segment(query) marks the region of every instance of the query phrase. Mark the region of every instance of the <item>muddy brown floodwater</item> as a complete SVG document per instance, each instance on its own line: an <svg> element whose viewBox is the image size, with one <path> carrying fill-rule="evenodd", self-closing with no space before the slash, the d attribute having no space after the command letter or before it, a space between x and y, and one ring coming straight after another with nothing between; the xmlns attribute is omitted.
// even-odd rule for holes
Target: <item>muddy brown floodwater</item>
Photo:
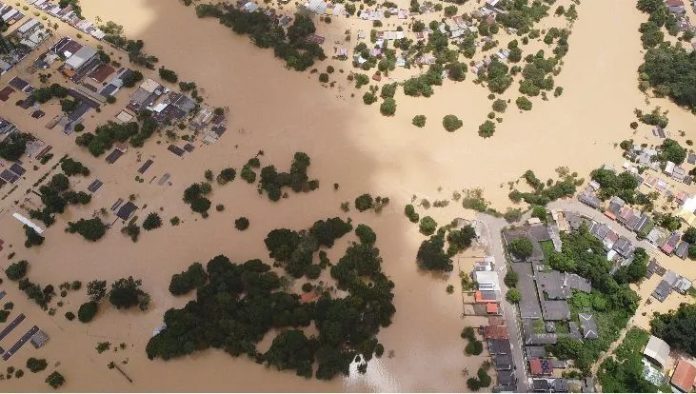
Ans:
<svg viewBox="0 0 696 394"><path fill-rule="evenodd" d="M30 355L46 358L67 376L66 391L465 391L465 370L473 374L487 355L466 358L460 332L464 326L481 324L479 320L460 317L462 306L457 296L446 294L447 283L460 287L456 274L444 278L418 272L413 258L423 237L402 213L412 195L433 200L450 198L453 190L481 187L496 208L506 208L508 188L500 186L532 168L542 180L554 176L554 169L564 165L583 176L603 163L620 157L615 143L632 135L628 125L634 118L633 109L646 105L636 86L636 71L642 57L638 28L644 17L635 10L633 2L588 0L581 4L562 73L555 80L565 89L562 97L547 102L535 101L533 112L521 114L510 107L492 139L480 139L475 130L490 108L486 90L473 85L445 84L430 100L397 96L397 115L389 119L363 104L359 94L322 87L313 75L285 70L269 50L261 50L212 20L198 20L193 11L174 0L81 0L85 16L123 24L127 36L144 40L146 51L159 57L160 64L177 71L181 80L197 82L209 104L230 108L229 130L216 145L202 146L181 161L151 141L142 149L143 157L155 157L154 173L172 173L172 185L165 188L132 180L139 165L131 151L113 167L75 147L73 138L43 128L10 103L0 104L1 113L24 129L35 132L57 149L81 160L106 183L88 208L73 208L46 232L46 243L39 248L23 249L23 230L5 211L0 217L1 237L31 263L30 277L36 282L57 284L66 280L114 279L130 275L141 278L153 301L150 311L119 312L106 306L89 326L65 320L62 315L84 301L84 292L69 295L54 318L30 304L11 282L2 285L17 308L50 334L51 340L41 351L25 348L8 363L20 367ZM381 214L349 212L348 217L373 226L384 261L383 270L396 282L394 324L380 332L379 339L393 355L371 360L367 373L325 382L300 378L290 373L271 371L244 358L235 359L213 349L169 362L148 360L143 349L167 308L183 306L187 300L170 296L167 290L170 277L195 261L205 261L222 252L235 261L267 257L262 238L275 227L306 228L319 218L341 215L340 204L366 192L390 197L391 203ZM240 180L214 190L212 201L227 206L223 213L214 212L205 220L192 214L181 200L183 188L202 179L205 169L219 170L229 165L238 168L259 150L264 150L263 161L286 169L294 151L305 151L313 158L309 176L319 178L322 188L310 194L295 194L273 205ZM165 225L160 231L144 232L135 244L114 228L99 243L91 244L63 231L65 221L86 216L134 193L140 205L148 204L146 211L162 208ZM0 384L7 391L47 390L43 375L30 374ZM455 217L472 217L454 202L445 208L427 211L442 225ZM662 100L659 104L670 111L671 125L686 130L693 118L686 112ZM452 135L443 130L440 119L450 112L464 119L464 127ZM128 343L128 349L96 354L97 342ZM233 220L241 215L249 218L252 226L245 232L234 231ZM88 129L113 116L117 107L109 107L98 118L87 120ZM409 124L415 114L426 114L429 124L421 130ZM133 384L106 366L115 361L134 380ZM348 240L340 240L329 255L334 260L344 251ZM176 215L184 221L176 228L167 222ZM335 17L331 29L340 29L344 21ZM341 187L335 192L331 186L336 181Z"/></svg>

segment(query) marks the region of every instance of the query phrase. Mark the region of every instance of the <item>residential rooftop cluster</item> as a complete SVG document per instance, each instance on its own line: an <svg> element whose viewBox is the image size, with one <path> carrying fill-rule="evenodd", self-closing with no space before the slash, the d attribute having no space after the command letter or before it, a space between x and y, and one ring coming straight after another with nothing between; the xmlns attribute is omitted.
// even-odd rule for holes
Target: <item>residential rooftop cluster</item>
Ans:
<svg viewBox="0 0 696 394"><path fill-rule="evenodd" d="M16 28L4 37L0 39L0 76L5 74L29 55L35 49L48 39L54 33L45 24L34 18L29 18ZM24 18L24 14L16 8L4 4L0 1L0 17L5 25L12 27L16 23ZM0 98L5 95L0 91Z"/></svg>
<svg viewBox="0 0 696 394"><path fill-rule="evenodd" d="M696 383L696 367L692 358L688 359L673 352L668 344L660 338L651 335L649 340L643 351L643 378L658 387L660 387L667 383L671 384L673 392L677 392L688 393L693 391Z"/></svg>
<svg viewBox="0 0 696 394"><path fill-rule="evenodd" d="M574 391L586 390L593 392L593 382L559 378L553 371L568 368L568 362L547 356L546 346L555 344L559 338L564 336L583 341L590 341L600 337L596 319L591 312L572 314L568 302L574 292L590 293L592 289L590 281L575 274L549 269L546 263L545 250L561 251L560 239L556 241L559 229L556 224L544 225L533 219L530 223L520 227L503 230L503 241L506 246L515 239L528 238L533 244L533 253L527 260L512 262L509 268L517 274L518 280L516 287L522 295L519 304L524 351L532 381L532 390L536 392L568 392L572 386Z"/></svg>

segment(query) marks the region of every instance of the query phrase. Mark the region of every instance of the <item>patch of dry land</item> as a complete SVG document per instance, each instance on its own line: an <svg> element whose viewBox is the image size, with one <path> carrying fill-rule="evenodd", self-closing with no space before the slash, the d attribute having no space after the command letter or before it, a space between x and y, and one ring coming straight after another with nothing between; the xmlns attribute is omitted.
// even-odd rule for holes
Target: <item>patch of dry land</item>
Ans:
<svg viewBox="0 0 696 394"><path fill-rule="evenodd" d="M31 159L24 162L28 171L18 189L0 203L0 239L4 240L2 267L23 258L30 262L29 276L33 282L57 285L65 281L113 280L131 275L141 280L151 299L148 311L120 311L103 302L99 313L89 325L65 319L64 314L87 300L84 291L70 292L52 317L32 302L7 279L0 287L14 304L13 316L22 311L28 319L1 343L6 349L35 323L51 337L39 351L27 345L2 366L23 367L28 356L44 358L67 378L63 391L466 391L465 371L473 375L488 355L466 356L460 333L465 326L480 326L482 319L463 317L457 264L479 252L471 248L455 259L455 271L445 277L419 271L414 258L424 237L402 212L412 199L451 200L453 192L480 187L494 208L503 210L510 205L506 183L531 168L541 180L555 176L554 169L564 165L584 177L605 162L620 164L619 140L653 138L644 125L633 135L634 108L646 108L645 97L637 88L636 70L643 60L638 27L645 18L630 1L582 1L568 41L570 48L555 84L564 88L563 95L546 101L536 98L531 112L516 109L517 82L510 88L512 101L492 138L481 138L476 131L491 107L487 89L472 83L473 73L463 83L446 83L430 98L405 96L399 88L396 115L385 118L374 106L364 106L361 92L342 79L334 88L317 82L317 74L287 70L271 51L260 49L211 18L198 20L193 9L173 0L81 0L84 16L92 20L111 20L123 26L125 36L144 40L145 50L186 81L195 81L206 103L228 109L227 131L216 144L194 143L196 149L180 158L167 151L166 136L154 136L141 148L132 148L113 165L94 157L57 129L48 130L44 124L61 110L56 102L42 106L47 115L39 121L15 105L16 95L0 105L1 116L53 146L54 159L43 166ZM168 361L148 359L144 349L167 309L183 307L191 296L175 297L168 292L170 278L196 261L204 263L220 253L239 263L257 257L271 264L263 239L275 228L307 229L317 220L337 216L370 225L377 234L383 272L395 283L393 323L377 334L386 355L370 360L367 372L320 382L264 367L243 356L236 359L219 350L208 350ZM83 191L95 176L105 183L87 206L70 206L45 233L43 246L24 248L24 228L10 215L38 202L36 195L24 192L66 153L91 169L92 177L71 177L72 189ZM309 177L320 181L319 189L310 193L289 193L289 197L273 203L239 178L241 167L261 150L262 164L288 169L294 152L306 152L311 158ZM181 200L185 187L202 180L207 168L217 172L226 167L238 169L237 179L229 185L214 187L209 218L204 219ZM119 232L123 224L109 209L117 199L134 195L140 218L156 210L165 224L158 230L142 232L136 244ZM114 226L94 244L64 230L68 222L89 217L103 207L109 211L104 221ZM347 30L371 29L369 22L335 16L329 24L317 22L318 32L327 31L323 50L331 57L333 42ZM24 377L0 382L3 391L45 391L45 374L25 373ZM651 99L651 103L669 111L671 128L692 133L693 115L664 100ZM457 217L472 218L474 214L453 201L445 208L418 209L442 225ZM380 212L354 210L352 201L362 193L389 197L390 203ZM83 122L87 131L113 118L123 105L108 105ZM456 114L465 124L456 133L447 133L440 120L447 114ZM1 80L18 75L39 87L38 76L27 74L24 62ZM352 236L341 238L328 254L337 262ZM141 183L136 180L137 170L147 158L155 161ZM104 341L127 348L97 353L95 346ZM233 221L242 216L249 218L250 229L237 232ZM417 114L427 115L427 126L418 129L410 123ZM75 31L61 24L56 35L76 37ZM350 63L330 60L316 67L332 64L349 72ZM172 177L162 185L149 180L167 173ZM106 366L114 361L133 381ZM129 89L117 99L123 104L134 89ZM351 201L349 213L339 209L344 201ZM398 7L409 9L408 1L397 0ZM173 216L181 219L180 226L169 225ZM448 284L455 286L454 296L445 292ZM263 340L258 348L265 349L271 340ZM213 208L219 203L226 207L221 213ZM290 284L298 291L304 280ZM81 41L96 46L94 38Z"/></svg>

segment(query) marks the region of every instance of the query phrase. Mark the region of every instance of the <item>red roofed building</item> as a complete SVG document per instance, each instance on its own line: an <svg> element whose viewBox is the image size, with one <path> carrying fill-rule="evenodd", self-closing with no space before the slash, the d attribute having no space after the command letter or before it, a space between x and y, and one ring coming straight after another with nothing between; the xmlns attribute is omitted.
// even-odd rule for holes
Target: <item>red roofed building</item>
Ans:
<svg viewBox="0 0 696 394"><path fill-rule="evenodd" d="M683 359L680 359L674 372L671 379L671 382L674 387L678 389L682 392L690 392L694 386L694 382L696 378L696 368L694 365Z"/></svg>
<svg viewBox="0 0 696 394"><path fill-rule="evenodd" d="M550 360L544 359L534 358L536 359L530 359L529 362L530 372L532 376L551 375L553 372L553 366Z"/></svg>
<svg viewBox="0 0 696 394"><path fill-rule="evenodd" d="M484 333L483 333L485 340L494 339L509 339L508 333L506 327L501 325L497 325L495 326L485 326L483 329Z"/></svg>

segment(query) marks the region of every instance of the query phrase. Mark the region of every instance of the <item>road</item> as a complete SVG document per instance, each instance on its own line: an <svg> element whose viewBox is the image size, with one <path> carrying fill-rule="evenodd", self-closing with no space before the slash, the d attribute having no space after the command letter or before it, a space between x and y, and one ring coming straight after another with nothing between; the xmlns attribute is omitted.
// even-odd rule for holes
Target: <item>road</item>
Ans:
<svg viewBox="0 0 696 394"><path fill-rule="evenodd" d="M529 379L527 374L526 363L523 348L523 342L518 315L517 306L507 301L504 297L501 303L504 320L505 319L509 337L511 344L511 351L517 379L517 392L529 392ZM507 271L507 262L505 256L502 240L501 232L503 228L509 225L504 219L498 218L485 214L478 214L477 219L479 223L483 224L483 230L482 239L487 240L488 253L494 257L500 281L501 294L506 294L508 289L503 280Z"/></svg>

